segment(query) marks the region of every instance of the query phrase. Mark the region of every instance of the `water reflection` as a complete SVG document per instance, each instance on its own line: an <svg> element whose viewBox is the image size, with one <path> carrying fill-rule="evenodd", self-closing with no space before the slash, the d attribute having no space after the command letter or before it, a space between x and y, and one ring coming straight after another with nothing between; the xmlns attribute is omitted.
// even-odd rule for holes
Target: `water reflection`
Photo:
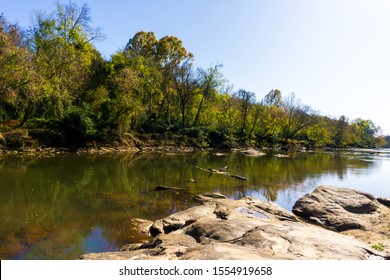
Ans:
<svg viewBox="0 0 390 280"><path fill-rule="evenodd" d="M81 253L115 250L124 244L138 241L145 237L135 233L130 222L131 218L157 219L189 207L193 205L192 197L197 194L210 191L219 192L236 199L249 195L266 200L275 201L284 207L289 209L299 196L312 190L321 183L334 180L342 180L346 177L360 177L378 173L383 161L388 162L389 158L378 155L363 155L336 153L306 153L292 154L288 157L277 157L270 155L257 158L234 153L220 155L206 152L202 153L172 154L152 154L142 153L126 155L98 156L85 156L71 155L52 157L0 157L0 217L2 225L0 231L0 259L16 258L25 259L76 259ZM249 178L245 181L217 174L213 174L194 168L196 166L207 168L225 168L232 173ZM152 189L158 185L183 188L182 191L171 191L157 192Z"/></svg>

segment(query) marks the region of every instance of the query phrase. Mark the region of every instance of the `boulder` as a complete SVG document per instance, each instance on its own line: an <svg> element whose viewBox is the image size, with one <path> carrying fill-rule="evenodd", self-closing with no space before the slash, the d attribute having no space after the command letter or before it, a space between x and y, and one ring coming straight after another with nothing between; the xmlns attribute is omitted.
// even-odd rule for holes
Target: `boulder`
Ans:
<svg viewBox="0 0 390 280"><path fill-rule="evenodd" d="M231 200L220 194L203 194L195 198L201 204L191 208L171 215L160 220L155 221L149 231L155 237L152 241L139 244L134 244L124 247L121 252L92 253L81 256L82 259L128 259L193 260L278 259L308 259L312 260L323 259L337 259L358 260L374 258L384 258L384 255L354 238L314 225L301 221L292 213L271 202L266 202L250 197L245 197L239 200Z"/></svg>
<svg viewBox="0 0 390 280"><path fill-rule="evenodd" d="M379 202L384 205L388 207L390 207L390 198L385 198L379 197L377 198L378 202Z"/></svg>
<svg viewBox="0 0 390 280"><path fill-rule="evenodd" d="M297 215L319 224L327 226L338 231L342 231L352 229L363 229L367 226L366 219L371 214L375 213L380 207L380 205L372 195L355 190L344 188L340 188L328 186L320 186L310 193L297 200L293 207L292 211Z"/></svg>
<svg viewBox="0 0 390 280"><path fill-rule="evenodd" d="M296 215L314 223L345 234L356 238L375 248L380 248L383 253L390 254L390 209L384 205L386 200L382 198L377 200L375 197L370 194L348 188L340 188L328 186L320 186L311 193L304 196L295 203L292 210ZM380 199L382 203L379 203Z"/></svg>
<svg viewBox="0 0 390 280"><path fill-rule="evenodd" d="M244 149L234 150L232 151L236 151L244 155L254 157L260 157L265 155L267 154L259 150L251 148L248 149Z"/></svg>

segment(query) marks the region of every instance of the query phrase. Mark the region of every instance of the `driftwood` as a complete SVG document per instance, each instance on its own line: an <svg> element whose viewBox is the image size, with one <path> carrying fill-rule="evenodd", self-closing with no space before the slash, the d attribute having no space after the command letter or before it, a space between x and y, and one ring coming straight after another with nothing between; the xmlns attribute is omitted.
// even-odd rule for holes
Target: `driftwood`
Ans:
<svg viewBox="0 0 390 280"><path fill-rule="evenodd" d="M229 173L231 172L224 171L224 169L217 169L207 168L207 169L196 166L194 167L196 168L206 172L210 172L210 173L223 175L238 179L243 180L247 180L247 178L239 175L233 174Z"/></svg>
<svg viewBox="0 0 390 280"><path fill-rule="evenodd" d="M231 174L230 177L236 178L242 180L247 180L247 178L239 175Z"/></svg>
<svg viewBox="0 0 390 280"><path fill-rule="evenodd" d="M159 186L157 186L153 189L156 191L173 190L184 190L184 188L171 187L158 185Z"/></svg>

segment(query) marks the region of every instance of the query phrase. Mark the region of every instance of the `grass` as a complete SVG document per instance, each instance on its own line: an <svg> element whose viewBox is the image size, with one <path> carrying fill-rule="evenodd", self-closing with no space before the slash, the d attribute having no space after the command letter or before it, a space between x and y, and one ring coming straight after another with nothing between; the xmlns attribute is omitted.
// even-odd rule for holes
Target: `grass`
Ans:
<svg viewBox="0 0 390 280"><path fill-rule="evenodd" d="M375 244L371 245L372 248L378 251L383 251L384 250L384 246L380 244Z"/></svg>

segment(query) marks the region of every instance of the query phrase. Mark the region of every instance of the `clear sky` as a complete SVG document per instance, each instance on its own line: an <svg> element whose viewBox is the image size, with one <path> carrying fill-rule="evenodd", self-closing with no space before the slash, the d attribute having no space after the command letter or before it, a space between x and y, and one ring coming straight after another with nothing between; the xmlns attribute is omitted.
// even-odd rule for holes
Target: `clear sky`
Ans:
<svg viewBox="0 0 390 280"><path fill-rule="evenodd" d="M382 128L385 134L390 134L390 110L389 106L390 78L390 1L386 0L190 0L112 0L76 1L80 4L87 3L90 8L94 27L101 27L106 36L105 40L95 45L106 58L125 46L128 40L139 30L153 31L159 39L167 34L179 37L188 51L195 55L195 64L201 67L207 67L217 63L223 64L223 74L236 89L240 88L255 92L259 101L272 89L280 89L285 96L293 92L302 102L323 114L338 118L342 114L352 120L358 117L371 120ZM33 11L45 11L50 12L54 10L54 1L0 0L0 11L9 21L18 23L22 28L29 28Z"/></svg>

